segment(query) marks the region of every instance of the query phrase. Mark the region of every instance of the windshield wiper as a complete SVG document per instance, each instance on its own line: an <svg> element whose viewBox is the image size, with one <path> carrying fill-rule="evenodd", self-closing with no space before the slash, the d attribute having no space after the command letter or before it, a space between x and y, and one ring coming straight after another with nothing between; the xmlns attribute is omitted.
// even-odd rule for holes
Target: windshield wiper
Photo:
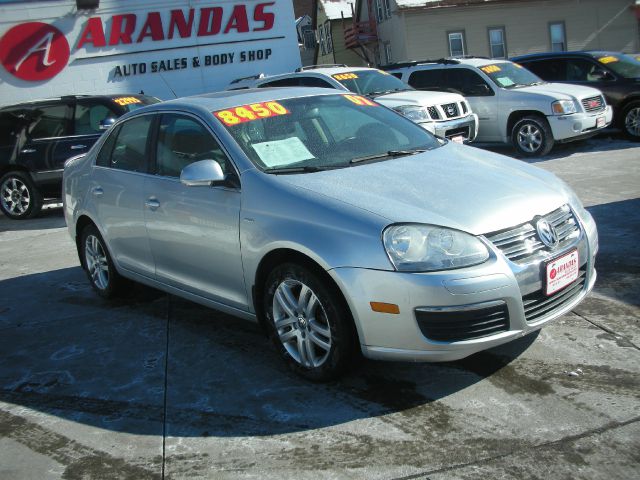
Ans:
<svg viewBox="0 0 640 480"><path fill-rule="evenodd" d="M408 149L406 150L391 150L377 154L369 155L370 156L357 157L350 160L349 164L354 164L382 158L403 156L408 155L412 155L425 152L428 149Z"/></svg>
<svg viewBox="0 0 640 480"><path fill-rule="evenodd" d="M268 173L277 174L302 173L316 172L330 168L331 167L309 166L298 166L294 167L272 167L264 169L264 172Z"/></svg>

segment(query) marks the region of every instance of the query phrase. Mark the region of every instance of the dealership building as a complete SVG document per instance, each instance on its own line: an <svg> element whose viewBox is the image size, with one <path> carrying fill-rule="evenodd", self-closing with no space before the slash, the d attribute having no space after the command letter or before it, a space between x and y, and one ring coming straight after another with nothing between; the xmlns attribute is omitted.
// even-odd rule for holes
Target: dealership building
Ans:
<svg viewBox="0 0 640 480"><path fill-rule="evenodd" d="M261 73L273 74L291 71L301 65L291 0L188 0L139 0L128 2L113 0L78 0L14 1L0 0L0 105L33 99L72 94L125 93L143 93L164 99L225 89L232 79Z"/></svg>

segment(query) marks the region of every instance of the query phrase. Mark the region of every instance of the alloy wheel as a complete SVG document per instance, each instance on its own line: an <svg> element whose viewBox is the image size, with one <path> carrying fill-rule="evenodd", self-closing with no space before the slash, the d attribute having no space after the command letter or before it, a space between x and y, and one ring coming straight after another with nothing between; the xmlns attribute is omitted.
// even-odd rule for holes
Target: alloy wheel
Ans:
<svg viewBox="0 0 640 480"><path fill-rule="evenodd" d="M278 285L273 298L273 318L279 340L292 358L306 368L318 367L325 363L329 355L332 345L330 325L325 310L315 293L306 285L298 280L286 279Z"/></svg>
<svg viewBox="0 0 640 480"><path fill-rule="evenodd" d="M625 128L629 134L640 138L640 107L634 107L629 110L625 118Z"/></svg>
<svg viewBox="0 0 640 480"><path fill-rule="evenodd" d="M12 176L5 179L0 188L2 206L4 210L14 215L19 216L25 215L28 210L31 203L31 194L26 184L18 178Z"/></svg>
<svg viewBox="0 0 640 480"><path fill-rule="evenodd" d="M535 124L527 123L518 130L517 139L519 145L522 150L529 153L533 153L539 150L543 141L542 132Z"/></svg>
<svg viewBox="0 0 640 480"><path fill-rule="evenodd" d="M88 271L92 281L97 288L101 290L106 290L109 285L109 272L108 261L105 252L101 242L95 235L87 235L85 242L85 257Z"/></svg>

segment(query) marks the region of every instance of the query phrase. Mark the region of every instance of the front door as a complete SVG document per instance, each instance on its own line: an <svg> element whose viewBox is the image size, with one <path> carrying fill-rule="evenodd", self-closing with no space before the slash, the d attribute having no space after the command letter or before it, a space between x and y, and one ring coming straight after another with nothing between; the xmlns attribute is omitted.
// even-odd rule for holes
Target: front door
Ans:
<svg viewBox="0 0 640 480"><path fill-rule="evenodd" d="M181 170L191 163L201 160L217 160L226 174L233 166L211 133L198 118L181 114L166 113L162 115L159 123L155 156L154 176L147 177L144 190L146 223L150 245L156 265L156 278L164 283L239 309L248 310L248 303L243 274L239 236L240 190L221 186L186 186L179 181Z"/></svg>

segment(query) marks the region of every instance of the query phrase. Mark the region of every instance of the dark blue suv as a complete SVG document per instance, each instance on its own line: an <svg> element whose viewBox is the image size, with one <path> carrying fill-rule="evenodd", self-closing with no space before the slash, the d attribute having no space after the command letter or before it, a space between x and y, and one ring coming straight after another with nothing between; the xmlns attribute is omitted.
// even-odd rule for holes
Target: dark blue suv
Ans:
<svg viewBox="0 0 640 480"><path fill-rule="evenodd" d="M604 51L579 51L575 52L554 52L525 55L510 59L528 69L546 81L570 83L594 87L602 91L608 104L612 105L614 112L614 125L622 129L631 140L640 141L640 56Z"/></svg>

